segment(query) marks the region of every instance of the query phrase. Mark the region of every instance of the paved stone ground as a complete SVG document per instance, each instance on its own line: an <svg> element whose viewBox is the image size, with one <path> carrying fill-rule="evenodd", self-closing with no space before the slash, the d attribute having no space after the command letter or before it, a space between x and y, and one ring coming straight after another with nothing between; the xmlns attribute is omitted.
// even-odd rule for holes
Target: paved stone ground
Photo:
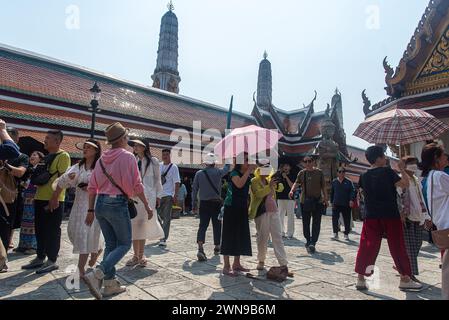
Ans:
<svg viewBox="0 0 449 320"><path fill-rule="evenodd" d="M371 300L409 299L416 300L441 299L441 281L438 250L426 243L423 248L419 259L421 274L418 278L426 284L423 291L415 293L405 293L398 290L399 278L392 268L393 263L385 240L376 265L379 269L380 283L379 287L363 294L355 289L356 274L353 272L362 223L357 223L350 242L331 240L331 217L324 217L322 231L316 254L312 256L306 253L303 241L294 239L285 242L291 269L295 274L294 278L280 284L265 280L264 273L255 271L257 263L256 257L246 257L242 259L244 265L252 269L251 273L258 276L256 280L242 276L232 278L221 275L222 257L218 256L213 257L210 253L213 249L211 242L211 231L209 229L206 250L211 257L207 263L196 262L196 232L199 221L191 216L172 221L172 229L167 249L163 250L153 244L147 245L146 250L150 262L146 268L134 269L124 266L125 261L130 258L130 253L118 266L120 280L128 286L128 292L110 299L115 300L151 300L160 299L203 300L207 299L222 300L263 300L282 299L305 300L326 300L330 299ZM31 272L21 270L20 266L27 263L32 258L10 253L9 272L0 275L0 299L27 299L77 300L92 299L85 285L81 284L80 290L68 289L65 284L68 277L67 268L76 266L77 257L71 253L71 248L66 231L67 222L63 223L63 240L59 259L60 270L44 276L38 276ZM269 248L267 265L277 265L273 251ZM302 227L301 220L296 220L296 236L301 239ZM253 252L256 254L255 239L253 236ZM255 228L252 222L250 231L255 235Z"/></svg>

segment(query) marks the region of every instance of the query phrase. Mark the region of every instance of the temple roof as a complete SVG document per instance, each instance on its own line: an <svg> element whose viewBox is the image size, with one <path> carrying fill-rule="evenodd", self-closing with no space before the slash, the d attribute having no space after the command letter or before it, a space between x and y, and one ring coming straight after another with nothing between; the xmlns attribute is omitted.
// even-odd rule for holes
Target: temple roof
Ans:
<svg viewBox="0 0 449 320"><path fill-rule="evenodd" d="M97 81L102 91L100 106L105 114L113 114L125 116L130 119L143 120L149 123L160 124L168 124L177 127L192 128L192 120L202 120L202 128L216 128L222 131L226 128L226 117L228 110L218 106L185 96L168 92L120 79L101 73L29 52L6 46L0 44L0 91L11 92L36 98L47 99L69 105L75 108L86 110L90 102L90 88ZM240 127L256 123L253 117L239 112L233 112L232 127Z"/></svg>

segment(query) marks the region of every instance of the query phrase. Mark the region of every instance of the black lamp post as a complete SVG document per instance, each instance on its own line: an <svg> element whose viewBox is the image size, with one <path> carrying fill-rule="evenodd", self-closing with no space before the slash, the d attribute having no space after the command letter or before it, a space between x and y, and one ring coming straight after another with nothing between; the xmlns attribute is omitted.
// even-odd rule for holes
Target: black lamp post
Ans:
<svg viewBox="0 0 449 320"><path fill-rule="evenodd" d="M95 132L96 113L100 111L99 107L98 109L99 104L99 100L101 95L101 90L97 84L96 81L94 85L90 90L91 94L92 101L91 99L91 106L88 111L92 111L91 132L91 138L94 138Z"/></svg>

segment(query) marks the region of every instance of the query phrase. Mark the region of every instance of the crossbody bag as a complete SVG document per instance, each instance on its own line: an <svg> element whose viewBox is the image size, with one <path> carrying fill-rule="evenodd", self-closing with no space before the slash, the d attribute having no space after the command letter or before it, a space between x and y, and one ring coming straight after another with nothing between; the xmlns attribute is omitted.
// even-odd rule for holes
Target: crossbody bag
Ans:
<svg viewBox="0 0 449 320"><path fill-rule="evenodd" d="M171 163L164 173L161 176L161 182L163 186L166 182L166 177L168 174L173 165L172 163Z"/></svg>
<svg viewBox="0 0 449 320"><path fill-rule="evenodd" d="M221 198L221 194L217 188L213 183L212 180L206 170L203 170L204 173L211 187L217 195L217 199L209 200L207 201L211 201L219 203L221 205L223 204L223 200Z"/></svg>

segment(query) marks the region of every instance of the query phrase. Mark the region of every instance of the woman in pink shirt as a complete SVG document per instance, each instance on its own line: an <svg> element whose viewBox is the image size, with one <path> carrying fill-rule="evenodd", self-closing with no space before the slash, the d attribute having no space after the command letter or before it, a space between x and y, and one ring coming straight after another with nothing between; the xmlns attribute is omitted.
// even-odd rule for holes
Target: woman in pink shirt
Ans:
<svg viewBox="0 0 449 320"><path fill-rule="evenodd" d="M108 143L112 145L111 149L105 152L96 165L91 177L88 188L89 194L89 207L86 224L91 225L96 217L98 221L105 239L105 250L103 260L95 270L87 274L84 279L91 293L98 299L126 291L126 290L115 277L116 271L115 266L126 254L131 247L131 223L127 198L138 197L143 203L148 214L148 219L152 219L153 213L144 194L144 189L139 172L136 160L133 154L125 150L128 142L128 131L119 123L115 123L106 128L106 135ZM104 169L114 182L123 189L126 196L116 187L105 174ZM104 290L102 288L104 282Z"/></svg>

